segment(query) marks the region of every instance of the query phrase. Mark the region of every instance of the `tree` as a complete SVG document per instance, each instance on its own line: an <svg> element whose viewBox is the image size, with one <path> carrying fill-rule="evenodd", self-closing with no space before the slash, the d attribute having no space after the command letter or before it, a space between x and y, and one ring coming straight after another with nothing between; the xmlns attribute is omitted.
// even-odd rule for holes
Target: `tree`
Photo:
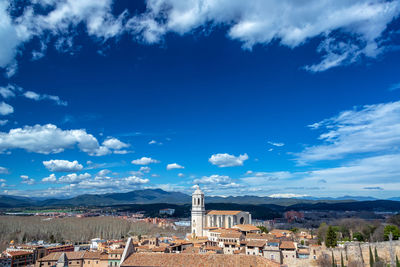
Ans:
<svg viewBox="0 0 400 267"><path fill-rule="evenodd" d="M384 229L384 240L387 241L389 240L389 236L390 232L391 232L393 236L393 240L395 240L399 239L400 235L400 232L398 227L394 225L386 225Z"/></svg>
<svg viewBox="0 0 400 267"><path fill-rule="evenodd" d="M296 233L300 230L296 227L292 227L294 228L290 229L291 232Z"/></svg>
<svg viewBox="0 0 400 267"><path fill-rule="evenodd" d="M258 226L258 227L261 231L262 233L266 233L267 234L268 233L268 229L264 226Z"/></svg>
<svg viewBox="0 0 400 267"><path fill-rule="evenodd" d="M377 263L381 261L378 255L377 249L376 246L374 250L375 256L375 263Z"/></svg>
<svg viewBox="0 0 400 267"><path fill-rule="evenodd" d="M370 246L369 247L369 257L370 267L374 267L374 260L372 250Z"/></svg>
<svg viewBox="0 0 400 267"><path fill-rule="evenodd" d="M332 260L332 267L336 267L334 256L333 250L332 252L332 258L331 256Z"/></svg>
<svg viewBox="0 0 400 267"><path fill-rule="evenodd" d="M344 267L344 261L342 251L341 254L341 267Z"/></svg>
<svg viewBox="0 0 400 267"><path fill-rule="evenodd" d="M337 243L337 240L336 233L331 225L330 227L329 225L328 230L326 234L325 243L325 245L328 247L336 247Z"/></svg>
<svg viewBox="0 0 400 267"><path fill-rule="evenodd" d="M396 256L396 267L400 267L400 262L397 255Z"/></svg>
<svg viewBox="0 0 400 267"><path fill-rule="evenodd" d="M355 232L353 235L353 239L358 240L356 241L363 242L364 240L364 236L359 232Z"/></svg>

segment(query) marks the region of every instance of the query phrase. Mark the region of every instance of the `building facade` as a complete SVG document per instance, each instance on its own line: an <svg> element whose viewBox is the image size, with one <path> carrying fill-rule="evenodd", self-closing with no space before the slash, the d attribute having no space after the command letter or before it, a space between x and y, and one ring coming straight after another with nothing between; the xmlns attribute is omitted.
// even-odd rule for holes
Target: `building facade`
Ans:
<svg viewBox="0 0 400 267"><path fill-rule="evenodd" d="M192 235L197 236L204 236L204 228L210 227L227 228L231 228L236 225L251 224L251 215L249 212L228 210L211 210L206 213L205 208L204 194L196 184L194 193L192 195L191 225L191 231Z"/></svg>

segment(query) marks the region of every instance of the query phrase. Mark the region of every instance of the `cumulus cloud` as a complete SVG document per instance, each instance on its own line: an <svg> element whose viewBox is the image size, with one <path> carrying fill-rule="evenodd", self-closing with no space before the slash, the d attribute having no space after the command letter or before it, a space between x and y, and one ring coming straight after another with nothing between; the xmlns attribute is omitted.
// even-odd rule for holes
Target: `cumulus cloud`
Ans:
<svg viewBox="0 0 400 267"><path fill-rule="evenodd" d="M231 183L231 179L229 176L219 175L213 175L209 176L203 176L203 177L199 179L196 179L192 182L195 184L227 184Z"/></svg>
<svg viewBox="0 0 400 267"><path fill-rule="evenodd" d="M73 161L63 160L50 160L48 161L43 161L43 165L49 170L55 172L75 172L80 171L83 169L83 165L79 164L77 160Z"/></svg>
<svg viewBox="0 0 400 267"><path fill-rule="evenodd" d="M8 122L8 120L0 120L0 126L3 126L7 124Z"/></svg>
<svg viewBox="0 0 400 267"><path fill-rule="evenodd" d="M236 156L225 153L221 153L219 154L215 154L210 157L209 160L210 163L219 167L225 167L242 166L244 161L248 159L249 158L247 154Z"/></svg>
<svg viewBox="0 0 400 267"><path fill-rule="evenodd" d="M98 140L92 135L87 133L85 129L67 130L63 130L52 124L43 125L25 126L22 128L18 128L12 129L8 132L0 132L0 153L3 153L8 150L15 149L24 149L30 152L45 154L51 154L63 152L66 149L72 148L76 146L82 151L87 153L92 156L102 156L111 153L111 151L108 147L99 145Z"/></svg>
<svg viewBox="0 0 400 267"><path fill-rule="evenodd" d="M31 178L28 178L30 177L26 175L22 175L19 177L23 180L20 182L24 184L33 185L35 182L35 180Z"/></svg>
<svg viewBox="0 0 400 267"><path fill-rule="evenodd" d="M73 173L71 174L70 174L62 176L58 179L58 183L62 183L69 184L79 183L87 179L91 178L91 176L89 173L79 174Z"/></svg>
<svg viewBox="0 0 400 267"><path fill-rule="evenodd" d="M115 138L109 138L102 143L105 147L116 150L120 150L120 149L129 147L129 144L124 143L119 140Z"/></svg>
<svg viewBox="0 0 400 267"><path fill-rule="evenodd" d="M2 101L1 103L0 101L0 115L8 115L14 112L14 108L10 105Z"/></svg>
<svg viewBox="0 0 400 267"><path fill-rule="evenodd" d="M56 174L50 174L49 176L42 179L42 182L46 182L55 183L57 180L56 176L54 175Z"/></svg>
<svg viewBox="0 0 400 267"><path fill-rule="evenodd" d="M134 160L133 159L131 163L135 165L148 165L154 163L159 163L160 161L153 159L149 157L142 157L142 158Z"/></svg>
<svg viewBox="0 0 400 267"><path fill-rule="evenodd" d="M166 168L167 170L180 169L184 169L184 167L176 163L170 163L172 164L168 164Z"/></svg>
<svg viewBox="0 0 400 267"><path fill-rule="evenodd" d="M319 136L319 140L324 142L321 144L307 147L301 152L296 154L297 160L300 164L304 164L315 161L341 159L348 155L383 152L384 153L391 153L398 150L400 143L400 101L392 102L365 106L351 110L344 111L336 116L311 125L312 129L324 131Z"/></svg>

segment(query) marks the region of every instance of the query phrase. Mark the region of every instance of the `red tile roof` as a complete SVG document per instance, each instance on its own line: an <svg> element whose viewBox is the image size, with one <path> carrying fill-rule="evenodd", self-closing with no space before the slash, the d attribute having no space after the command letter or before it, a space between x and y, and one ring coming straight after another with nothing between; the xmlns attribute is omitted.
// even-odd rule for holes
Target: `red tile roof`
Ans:
<svg viewBox="0 0 400 267"><path fill-rule="evenodd" d="M271 261L262 257L247 255L235 255L213 254L187 254L183 253L179 254L168 254L146 253L134 253L126 259L120 266L157 266L170 267L174 266L203 267L225 266L236 267L256 267L260 266L267 267L279 267L280 264Z"/></svg>

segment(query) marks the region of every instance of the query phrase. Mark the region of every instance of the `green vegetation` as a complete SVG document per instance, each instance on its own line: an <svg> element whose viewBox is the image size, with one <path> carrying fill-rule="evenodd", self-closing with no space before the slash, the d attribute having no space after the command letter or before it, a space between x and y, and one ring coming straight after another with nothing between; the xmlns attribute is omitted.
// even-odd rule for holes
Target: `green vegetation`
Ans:
<svg viewBox="0 0 400 267"><path fill-rule="evenodd" d="M398 227L394 225L386 225L384 229L384 240L387 241L389 240L389 236L391 232L393 240L398 240L400 236L400 232Z"/></svg>
<svg viewBox="0 0 400 267"><path fill-rule="evenodd" d="M374 259L371 247L369 245L369 257L370 267L374 267Z"/></svg>
<svg viewBox="0 0 400 267"><path fill-rule="evenodd" d="M269 232L267 228L264 226L257 226L261 231L262 233L266 233L267 234Z"/></svg>
<svg viewBox="0 0 400 267"><path fill-rule="evenodd" d="M337 236L335 231L333 227L329 225L328 230L326 235L325 244L328 248L330 247L332 248L337 246Z"/></svg>

